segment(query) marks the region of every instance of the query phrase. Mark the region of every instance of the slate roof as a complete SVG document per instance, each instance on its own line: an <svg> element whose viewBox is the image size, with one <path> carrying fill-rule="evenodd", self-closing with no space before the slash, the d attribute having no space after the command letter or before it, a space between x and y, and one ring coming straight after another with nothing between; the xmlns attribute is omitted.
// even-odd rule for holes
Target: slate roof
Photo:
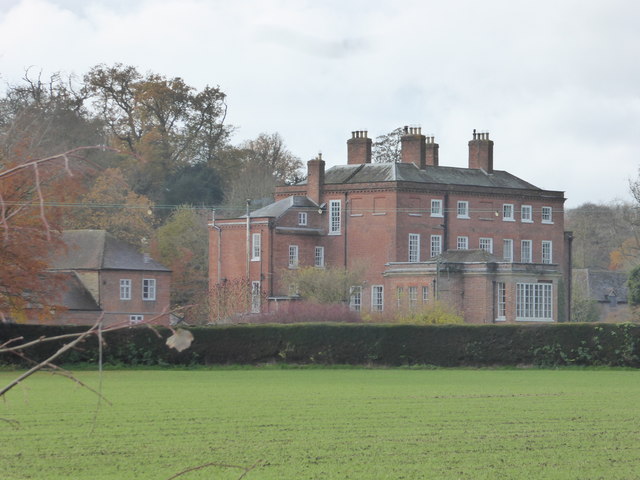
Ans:
<svg viewBox="0 0 640 480"><path fill-rule="evenodd" d="M60 304L71 310L94 311L101 311L100 307L94 298L82 283L75 272L64 272L59 274L64 277L64 286L60 290L59 297L53 301Z"/></svg>
<svg viewBox="0 0 640 480"><path fill-rule="evenodd" d="M439 166L427 166L423 171L412 163L368 163L370 164L342 165L332 167L325 172L324 184L351 184L385 182L411 182L431 184L439 184L517 189L537 190L541 189L505 171L494 170L491 175L479 169ZM299 183L306 184L306 180Z"/></svg>
<svg viewBox="0 0 640 480"><path fill-rule="evenodd" d="M573 274L574 282L584 285L586 281L591 298L600 302L608 302L610 296L615 295L618 302L627 302L628 292L627 283L628 277L626 273L604 270L582 269L574 269Z"/></svg>
<svg viewBox="0 0 640 480"><path fill-rule="evenodd" d="M66 247L51 254L50 266L51 270L127 270L150 271L171 271L151 258L147 259L132 245L118 239L104 230L68 230L63 233L63 241Z"/></svg>
<svg viewBox="0 0 640 480"><path fill-rule="evenodd" d="M290 196L254 211L249 214L251 218L264 217L279 217L292 207L313 208L318 208L318 205L306 196ZM246 214L241 217L242 218L246 218Z"/></svg>

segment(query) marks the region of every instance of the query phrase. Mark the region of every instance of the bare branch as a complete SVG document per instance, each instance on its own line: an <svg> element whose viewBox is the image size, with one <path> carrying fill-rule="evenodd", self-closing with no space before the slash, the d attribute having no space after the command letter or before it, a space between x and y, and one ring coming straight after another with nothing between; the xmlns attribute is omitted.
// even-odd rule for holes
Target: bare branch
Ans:
<svg viewBox="0 0 640 480"><path fill-rule="evenodd" d="M205 469L210 467L231 468L244 470L238 479L239 480L243 478L252 470L261 464L261 460L250 467L246 467L235 465L213 462L206 463L195 467L191 467L176 474L168 478L167 480L172 480L179 477L191 472Z"/></svg>
<svg viewBox="0 0 640 480"><path fill-rule="evenodd" d="M60 348L52 355L47 359L41 362L26 372L15 379L6 386L0 390L0 398L14 387L27 378L51 363L64 353L72 348L94 332L102 320L102 316L90 329L82 333L76 339Z"/></svg>

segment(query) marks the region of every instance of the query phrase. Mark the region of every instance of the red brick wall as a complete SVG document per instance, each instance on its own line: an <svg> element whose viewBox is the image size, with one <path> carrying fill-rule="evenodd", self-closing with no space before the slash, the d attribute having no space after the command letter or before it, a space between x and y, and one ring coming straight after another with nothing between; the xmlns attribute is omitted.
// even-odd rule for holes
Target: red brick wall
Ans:
<svg viewBox="0 0 640 480"><path fill-rule="evenodd" d="M101 271L100 276L100 302L105 315L105 322L110 323L116 323L122 321L129 321L130 314L143 315L145 321L169 309L170 303L170 272L111 271ZM142 279L156 279L156 301L142 300ZM120 279L131 279L131 300L120 300ZM166 318L158 320L164 320L166 324Z"/></svg>

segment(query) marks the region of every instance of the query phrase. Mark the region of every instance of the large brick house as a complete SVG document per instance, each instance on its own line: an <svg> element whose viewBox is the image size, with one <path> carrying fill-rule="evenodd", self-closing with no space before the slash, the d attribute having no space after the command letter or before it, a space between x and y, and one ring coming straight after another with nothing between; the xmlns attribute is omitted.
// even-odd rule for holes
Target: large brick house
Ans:
<svg viewBox="0 0 640 480"><path fill-rule="evenodd" d="M439 145L422 134L419 128L405 128L401 141L401 161L397 163L371 163L372 141L364 131L353 132L347 143L347 164L325 170L325 163L320 157L309 161L307 179L297 184L277 187L274 203L240 218L219 220L210 224L210 272L212 285L233 278L248 278L255 291L264 291L267 301L254 297L253 311L269 311L282 306L282 300L292 299L290 288L283 280L282 271L302 266L364 268L364 282L351 290L351 309L362 311L392 311L399 308L411 309L436 300L452 305L471 323L538 321L551 322L568 318L570 235L564 233L563 214L564 192L543 190L507 172L493 169L493 142L487 133L474 133L469 143L468 168L439 166Z"/></svg>
<svg viewBox="0 0 640 480"><path fill-rule="evenodd" d="M50 273L55 274L60 285L57 296L50 302L64 307L48 322L60 324L91 325L102 315L106 325L123 322L136 323L156 319L158 323L167 323L168 315L162 315L169 310L170 300L171 271L145 254L140 253L134 246L120 240L103 230L69 230L63 232L63 246L50 253Z"/></svg>

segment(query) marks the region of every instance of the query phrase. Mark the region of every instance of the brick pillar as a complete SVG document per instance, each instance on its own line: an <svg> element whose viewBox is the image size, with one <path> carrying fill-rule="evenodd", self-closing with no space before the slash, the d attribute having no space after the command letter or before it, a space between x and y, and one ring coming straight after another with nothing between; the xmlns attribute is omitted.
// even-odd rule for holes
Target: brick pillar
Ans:
<svg viewBox="0 0 640 480"><path fill-rule="evenodd" d="M307 179L307 196L319 205L322 194L322 188L324 183L325 163L320 154L319 153L318 158L307 161L308 172Z"/></svg>
<svg viewBox="0 0 640 480"><path fill-rule="evenodd" d="M351 138L347 141L348 157L348 164L358 164L371 163L372 155L372 140L368 136L368 131L354 131Z"/></svg>
<svg viewBox="0 0 640 480"><path fill-rule="evenodd" d="M481 169L488 173L493 173L493 142L489 138L489 133L477 133L474 128L473 135L473 139L468 143L469 147L469 169Z"/></svg>
<svg viewBox="0 0 640 480"><path fill-rule="evenodd" d="M421 134L421 127L405 127L403 136L401 138L401 163L413 163L421 169L424 169L426 161L426 137Z"/></svg>

